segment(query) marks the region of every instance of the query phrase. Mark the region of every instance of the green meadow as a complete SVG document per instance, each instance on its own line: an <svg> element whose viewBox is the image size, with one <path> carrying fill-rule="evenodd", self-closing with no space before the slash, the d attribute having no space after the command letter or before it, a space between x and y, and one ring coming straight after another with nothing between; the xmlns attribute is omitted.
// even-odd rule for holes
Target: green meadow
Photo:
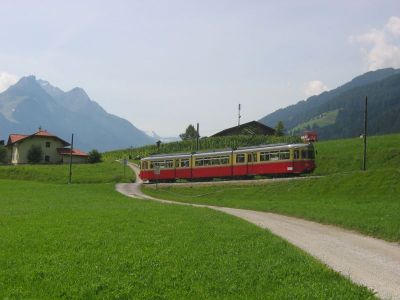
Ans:
<svg viewBox="0 0 400 300"><path fill-rule="evenodd" d="M101 162L103 163L89 164L72 164L72 183L100 183L123 182L131 182L135 180L134 174L129 167L124 168L122 164L117 162ZM67 164L53 165L49 164L47 165L20 165L16 166L4 165L0 165L0 179L26 180L56 183L68 183L69 177L69 165Z"/></svg>
<svg viewBox="0 0 400 300"><path fill-rule="evenodd" d="M109 165L86 165L74 172L81 183L69 185L64 183L64 166L53 166L54 177L48 175L49 165L44 168L23 166L23 174L31 174L30 181L22 180L15 175L14 179L0 179L0 299L52 299L56 298L79 299L108 298L123 299L336 299L374 299L373 293L367 289L356 285L295 247L268 232L237 218L207 209L162 204L129 198L116 193L113 183L122 170L116 167L114 174ZM107 174L98 175L99 170L106 170ZM88 178L92 178L91 184L83 183ZM78 171L82 172L78 178Z"/></svg>
<svg viewBox="0 0 400 300"><path fill-rule="evenodd" d="M317 155L317 168L315 174L322 177L296 180L289 182L273 182L262 185L228 185L222 186L160 187L156 190L153 186L148 186L143 190L148 194L156 197L178 201L248 209L273 212L307 219L327 224L332 224L391 241L400 241L400 135L388 135L384 136L371 137L368 141L368 168L366 172L360 171L362 164L362 139L350 139L322 142L316 143Z"/></svg>

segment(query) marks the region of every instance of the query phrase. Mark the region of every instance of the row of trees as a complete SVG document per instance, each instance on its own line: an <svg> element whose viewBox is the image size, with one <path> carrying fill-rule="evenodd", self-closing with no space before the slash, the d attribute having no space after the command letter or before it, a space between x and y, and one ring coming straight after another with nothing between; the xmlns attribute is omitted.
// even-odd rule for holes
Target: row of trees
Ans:
<svg viewBox="0 0 400 300"><path fill-rule="evenodd" d="M0 163L6 163L7 157L7 151L4 145L0 145Z"/></svg>

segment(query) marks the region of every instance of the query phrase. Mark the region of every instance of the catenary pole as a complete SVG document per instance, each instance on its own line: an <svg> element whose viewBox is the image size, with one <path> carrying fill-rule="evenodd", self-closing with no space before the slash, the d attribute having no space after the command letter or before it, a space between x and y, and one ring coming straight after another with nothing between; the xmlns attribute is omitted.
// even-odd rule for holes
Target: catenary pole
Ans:
<svg viewBox="0 0 400 300"><path fill-rule="evenodd" d="M364 116L364 133L363 137L364 141L363 158L363 170L366 171L367 155L367 127L368 109L367 111L368 99L366 95L365 99Z"/></svg>
<svg viewBox="0 0 400 300"><path fill-rule="evenodd" d="M238 107L238 127L240 127L241 112L241 104L239 104Z"/></svg>
<svg viewBox="0 0 400 300"><path fill-rule="evenodd" d="M196 149L198 152L199 148L199 136L200 138L199 131L199 123L197 123L196 138Z"/></svg>
<svg viewBox="0 0 400 300"><path fill-rule="evenodd" d="M72 134L71 139L70 157L69 172L69 182L67 183L71 184L72 182L72 162L73 146L74 134Z"/></svg>

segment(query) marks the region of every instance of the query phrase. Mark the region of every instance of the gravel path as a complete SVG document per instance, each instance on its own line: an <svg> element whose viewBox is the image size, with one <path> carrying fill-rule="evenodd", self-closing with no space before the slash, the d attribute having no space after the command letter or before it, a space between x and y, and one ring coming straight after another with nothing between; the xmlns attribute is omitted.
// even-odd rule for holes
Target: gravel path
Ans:
<svg viewBox="0 0 400 300"><path fill-rule="evenodd" d="M196 207L205 207L226 213L241 218L262 228L267 229L307 252L333 269L348 277L354 282L368 287L376 291L377 295L384 299L400 299L400 244L391 243L332 226L322 224L286 216L263 212L240 209L193 204L189 204L153 198L141 192L142 181L131 184L117 184L116 190L128 196L171 204L188 205ZM133 167L136 173L138 171Z"/></svg>

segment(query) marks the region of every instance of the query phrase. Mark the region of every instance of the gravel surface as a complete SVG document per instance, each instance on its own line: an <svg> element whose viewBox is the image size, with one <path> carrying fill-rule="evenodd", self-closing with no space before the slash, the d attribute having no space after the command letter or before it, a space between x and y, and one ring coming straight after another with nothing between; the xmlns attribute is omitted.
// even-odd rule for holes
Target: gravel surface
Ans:
<svg viewBox="0 0 400 300"><path fill-rule="evenodd" d="M136 198L145 199L171 204L188 205L196 207L205 207L223 212L241 218L262 228L267 229L310 254L333 269L348 277L354 282L368 287L375 291L380 298L387 299L400 299L400 245L369 237L333 226L326 225L286 216L263 212L205 205L189 204L153 198L141 192L142 183L140 179L134 184L117 184L116 189L123 194ZM137 168L133 167L136 173Z"/></svg>

